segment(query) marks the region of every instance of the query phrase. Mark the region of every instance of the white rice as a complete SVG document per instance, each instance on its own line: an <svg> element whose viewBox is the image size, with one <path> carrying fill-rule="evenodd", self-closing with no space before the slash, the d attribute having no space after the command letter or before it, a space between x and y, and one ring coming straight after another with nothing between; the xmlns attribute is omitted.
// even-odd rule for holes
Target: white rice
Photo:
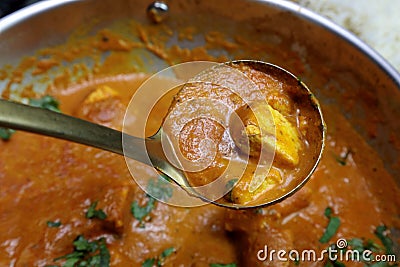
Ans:
<svg viewBox="0 0 400 267"><path fill-rule="evenodd" d="M293 0L301 5L314 11L322 15L354 33L361 39L373 48L396 68L400 73L400 0L310 0Z"/></svg>

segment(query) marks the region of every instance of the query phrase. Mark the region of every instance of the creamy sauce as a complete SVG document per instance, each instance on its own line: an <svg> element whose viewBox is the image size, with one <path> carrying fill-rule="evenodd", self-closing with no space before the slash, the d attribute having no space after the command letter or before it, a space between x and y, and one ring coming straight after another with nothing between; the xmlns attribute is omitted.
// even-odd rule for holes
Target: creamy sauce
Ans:
<svg viewBox="0 0 400 267"><path fill-rule="evenodd" d="M322 235L328 221L323 215L325 208L330 206L342 222L333 242L340 237L351 238L355 237L372 239L379 243L373 232L376 226L383 224L391 226L398 224L395 214L399 214L400 194L393 180L384 169L381 161L345 120L329 107L325 107L326 121L331 126L326 150L318 168L306 186L293 196L281 203L257 212L228 210L210 205L198 208L184 209L157 203L142 227L130 212L130 206L133 201L145 204L147 200L145 195L132 180L122 157L106 152L76 144L36 135L20 132L15 133L9 142L1 142L0 165L1 196L0 201L0 265L5 266L13 262L17 266L43 266L52 264L54 258L72 252L72 241L81 234L94 239L104 235L111 254L112 266L140 266L146 259L155 257L167 248L174 247L176 251L165 260L165 266L206 266L210 263L238 263L242 266L257 266L263 264L257 260L257 251L267 245L272 249L290 249L325 248L328 244L320 244L318 240ZM68 88L55 95L62 102L62 112L78 116L85 107L91 109L91 120L100 122L99 116L104 112L121 113L135 89L143 81L144 75L122 75L94 81L81 86ZM85 96L102 84L107 84L119 93L117 100L120 105L108 106L104 103L96 106L83 105ZM105 221L84 218L90 203L97 200L99 206L109 215ZM343 167L334 158L351 146L352 151ZM45 222L59 220L62 225L57 228L49 228ZM112 119L102 123L120 129L120 123ZM154 125L148 125L156 130L161 120L153 114ZM100 105L106 105L107 111L102 109ZM169 108L166 102L164 108Z"/></svg>
<svg viewBox="0 0 400 267"><path fill-rule="evenodd" d="M53 259L73 252L73 242L79 234L92 241L105 236L111 256L111 266L141 266L148 259L159 257L167 249L173 247L175 251L164 260L164 266L208 266L212 263L235 263L239 266L293 266L292 262L262 262L257 260L257 252L267 246L271 249L324 249L341 237L370 239L382 246L374 232L377 226L399 227L400 192L394 180L384 168L382 160L366 143L333 106L322 106L328 130L326 148L319 166L305 186L295 194L279 204L263 209L240 211L228 210L211 205L191 209L173 207L157 202L141 223L131 212L131 205L135 202L144 207L150 200L133 181L123 157L96 149L60 140L17 131L9 141L0 141L0 266L33 266L62 265ZM39 55L50 59L25 58L15 70L2 72L1 79L11 78L2 94L3 99L15 97L12 87L21 88L23 97L37 97L32 84L24 87L20 84L26 72L39 75L82 56L89 55L99 59L102 52L111 51L109 57L90 72L85 64L76 64L72 70L61 70L51 79L46 91L60 101L62 112L118 129L122 128L122 118L131 96L148 75L139 73L141 58L137 66L128 67L122 62L133 61L124 52L137 48L144 48L170 63L192 60L208 60L227 61L226 55L211 57L206 48L224 48L239 58L256 58L262 53L273 54L278 46L268 44L261 39L250 41L238 35L234 42L226 41L223 34L211 31L206 37L207 47L197 47L192 50L175 46L167 48L162 44L172 31L167 27L143 27L132 24L133 34L139 35L139 41L133 41L107 30L85 40L43 50ZM323 212L329 206L341 222L337 232L328 243L318 242L329 223ZM158 129L171 101L166 100L151 115L147 130L149 135ZM104 84L116 91L117 95L95 103L88 102L87 97ZM85 213L94 201L108 215L105 220L86 218ZM301 75L305 67L297 54L287 50L285 64L294 65ZM196 30L190 25L179 34L179 38L191 40ZM325 266L323 262L300 262L300 266ZM60 227L48 227L48 221L61 223ZM346 262L346 266L360 266L361 264ZM347 101L354 101L354 97L344 96ZM331 70L325 70L328 78ZM370 121L373 129L375 121Z"/></svg>

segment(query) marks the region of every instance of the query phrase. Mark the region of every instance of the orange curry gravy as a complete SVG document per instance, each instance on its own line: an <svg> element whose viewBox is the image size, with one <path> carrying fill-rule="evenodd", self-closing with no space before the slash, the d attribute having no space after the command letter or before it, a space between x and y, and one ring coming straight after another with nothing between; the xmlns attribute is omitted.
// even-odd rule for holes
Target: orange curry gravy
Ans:
<svg viewBox="0 0 400 267"><path fill-rule="evenodd" d="M371 239L382 248L382 243L374 233L376 226L399 227L400 192L394 180L384 168L382 161L333 106L323 106L324 115L328 130L326 146L321 162L311 178L302 189L282 202L268 208L239 211L225 209L211 205L195 208L176 208L155 201L148 213L139 221L131 211L134 202L139 207L147 207L150 200L132 179L123 157L93 148L73 143L18 131L14 133L9 141L0 141L0 266L61 266L66 259L54 260L74 251L73 241L79 236L91 241L104 237L110 256L110 266L139 266L152 259L164 266L209 266L214 263L223 264L234 263L238 266L294 266L293 261L259 261L256 254L266 246L271 250L310 249L323 250L340 238L350 239L354 238ZM103 65L94 65L94 75L78 77L74 86L68 83L72 76L84 73L87 68L84 64L77 65L71 70L60 72L47 92L60 101L61 112L121 130L122 119L131 96L148 75L139 74L138 68L128 69L119 63L126 57L125 51L139 47L144 47L168 62L167 56L175 56L182 61L195 60L217 60L208 55L204 47L195 48L191 51L174 46L166 52L159 40L152 40L160 34L147 34L145 30L138 26L139 42L113 36L111 31L102 31L87 42L73 43L72 47L49 49L42 51L43 56L51 56L51 62L27 58L12 75L10 84L20 82L22 73L32 67L37 76L63 61L69 61L79 56L113 50ZM328 225L328 218L323 214L328 206L332 209L332 216L340 218L340 224L335 235L326 244L319 241ZM152 112L148 132L154 132L159 126L171 102L166 102L159 112ZM100 209L107 215L105 219L87 218L87 212L97 201L96 210ZM244 43L242 39L237 40L241 46L256 47L255 51L274 51L269 49L262 49L263 42ZM207 42L213 47L218 43L229 44L214 34L208 34ZM299 266L324 266L325 262L299 261ZM25 89L23 97L36 97L34 90ZM2 96L7 98L13 95L7 87ZM361 263L345 262L345 266L362 266ZM217 61L227 61L224 56ZM288 59L295 57L288 52ZM169 256L161 256L167 250Z"/></svg>
<svg viewBox="0 0 400 267"><path fill-rule="evenodd" d="M330 107L325 107L325 116L329 129L326 149L318 168L306 186L293 196L278 204L267 208L243 211L228 210L211 205L195 208L176 208L155 201L153 210L139 222L130 211L133 201L144 206L149 200L145 193L134 183L125 164L123 157L96 149L68 142L17 131L8 142L0 141L0 195L0 266L41 266L61 264L64 260L54 263L53 259L73 252L73 240L80 234L91 241L105 236L111 258L111 266L140 266L149 258L159 259L162 252L169 248L174 248L172 254L163 259L164 266L208 266L212 263L235 263L239 266L291 266L293 262L274 262L257 260L257 252L266 245L271 249L312 249L320 250L335 242L339 237L371 239L381 245L374 233L376 227L383 224L390 226L399 225L396 219L400 205L400 194L392 177L386 172L380 159L355 132L346 120ZM121 128L121 120L130 97L146 76L139 74L133 74L104 78L62 90L53 96L60 100L62 112L119 129ZM323 211L330 206L334 215L340 218L340 228L328 244L318 242L328 223ZM94 201L98 203L95 209L102 209L107 215L106 220L86 218L85 213ZM91 93L106 85L113 89L114 93L101 100L95 98ZM300 266L323 266L321 262L300 262ZM342 156L351 146L351 151L341 165L336 158ZM158 129L161 119L153 116L153 128ZM62 223L57 227L49 227L48 221ZM346 266L352 266L357 264L346 262Z"/></svg>

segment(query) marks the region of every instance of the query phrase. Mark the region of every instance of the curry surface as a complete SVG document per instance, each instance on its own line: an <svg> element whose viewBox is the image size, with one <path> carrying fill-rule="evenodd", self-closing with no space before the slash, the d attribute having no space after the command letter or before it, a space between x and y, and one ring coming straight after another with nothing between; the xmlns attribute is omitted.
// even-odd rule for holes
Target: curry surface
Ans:
<svg viewBox="0 0 400 267"><path fill-rule="evenodd" d="M71 252L73 240L79 235L94 239L103 236L107 238L107 245L111 254L112 266L139 266L148 258L155 257L167 248L174 247L175 252L165 260L165 266L207 266L211 263L228 263L235 262L242 266L270 265L277 266L286 264L257 261L257 252L266 245L272 249L322 249L329 245L318 242L327 224L327 219L323 216L325 208L330 206L341 221L340 228L333 241L340 237L350 238L355 237L377 240L373 232L377 225L396 225L394 214L399 214L399 193L393 180L383 168L382 163L345 120L330 108L326 106L325 111L327 123L331 125L326 150L318 168L306 186L293 196L279 204L260 210L238 211L228 210L210 205L189 209L172 207L158 202L142 225L130 213L130 205L134 201L144 204L148 201L145 194L132 180L122 157L110 153L68 142L17 131L10 141L1 143L0 164L1 182L0 225L1 229L0 262L2 266L43 266L53 263L54 258ZM145 76L137 74L112 77L61 91L56 96L62 103L61 108L63 112L116 128L122 127L120 119L131 96ZM86 103L87 95L103 85L108 85L116 91L119 95L97 103ZM108 217L105 221L85 218L85 212L93 201L98 201L98 208L102 208ZM336 157L351 146L352 150L344 165L339 164ZM61 227L49 228L46 221L61 221ZM154 129L159 128L160 118L153 118L154 124L148 126ZM304 265L313 265L310 261Z"/></svg>
<svg viewBox="0 0 400 267"><path fill-rule="evenodd" d="M179 208L156 202L148 214L139 221L131 212L133 202L144 208L150 200L132 179L123 157L96 149L68 142L18 131L7 141L0 141L0 266L34 266L61 265L63 261L54 262L55 258L65 255L74 251L72 243L79 234L90 240L105 237L111 257L111 266L141 266L147 259L158 258L167 248L173 248L173 253L163 260L164 266L209 266L213 263L225 264L235 263L239 266L291 266L296 263L289 261L259 261L256 254L267 245L270 250L311 249L322 250L335 243L338 238L372 240L379 245L383 246L374 232L377 226L399 227L400 192L393 178L387 173L380 158L364 141L334 106L324 106L323 111L328 130L326 146L321 162L308 183L298 192L281 203L267 208L243 211L228 210L211 205L195 208ZM41 51L44 56L52 54L52 59L38 60L31 58L25 59L16 71L11 73L11 84L21 82L21 73L33 67L36 76L49 70L64 60L71 60L81 54L93 53L93 47L101 51L115 50L102 65L95 66L95 75L70 82L73 73L66 71L56 77L46 91L60 101L62 112L118 129L122 128L122 120L130 98L147 76L136 69L124 69L118 64L125 56L124 52L137 47L144 47L170 63L177 57L182 61L201 59L214 59L201 47L191 51L174 46L167 51L151 38L155 36L138 27L138 35L142 42L131 42L114 35L109 31L103 31L86 45L78 43L74 48ZM340 218L340 225L335 235L326 244L319 241L329 223L324 213L327 207L332 207L333 216ZM157 131L171 102L166 100L157 112L152 112L148 128L149 133ZM225 40L216 32L208 36L208 47L222 46L232 50L236 47ZM87 210L97 200L97 209L102 209L107 215L106 220L85 218ZM263 49L261 43L257 45L238 41L238 46ZM325 266L325 262L300 262L300 266ZM88 67L78 65L71 71L78 75ZM24 97L36 97L33 91L25 87ZM12 98L12 92L7 88L3 93L3 98ZM345 262L346 266L362 266L362 263ZM47 222L60 222L59 227L50 227ZM219 61L227 61L223 56Z"/></svg>

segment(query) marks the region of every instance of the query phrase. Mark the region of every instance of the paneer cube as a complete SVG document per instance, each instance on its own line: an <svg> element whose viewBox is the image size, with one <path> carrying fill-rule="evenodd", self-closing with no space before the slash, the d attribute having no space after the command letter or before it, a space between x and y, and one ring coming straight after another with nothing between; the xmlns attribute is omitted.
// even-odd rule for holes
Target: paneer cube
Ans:
<svg viewBox="0 0 400 267"><path fill-rule="evenodd" d="M292 123L283 115L265 102L260 102L250 108L249 106L245 106L239 109L236 113L241 120L243 126L239 123L233 123L231 129L231 135L240 150L252 157L258 158L262 150L266 149L271 151L275 146L276 164L280 166L296 166L299 161L299 152L301 149L301 141L296 126Z"/></svg>

